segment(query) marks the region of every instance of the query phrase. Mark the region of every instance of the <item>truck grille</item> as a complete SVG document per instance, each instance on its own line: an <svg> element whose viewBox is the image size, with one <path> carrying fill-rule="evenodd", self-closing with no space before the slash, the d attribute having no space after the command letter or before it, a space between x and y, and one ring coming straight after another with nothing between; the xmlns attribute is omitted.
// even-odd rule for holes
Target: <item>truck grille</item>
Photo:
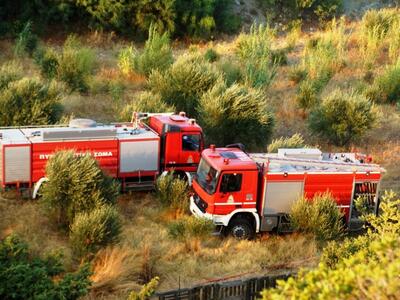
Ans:
<svg viewBox="0 0 400 300"><path fill-rule="evenodd" d="M199 209L204 213L205 213L208 206L209 205L196 194L192 197L194 198L194 202Z"/></svg>

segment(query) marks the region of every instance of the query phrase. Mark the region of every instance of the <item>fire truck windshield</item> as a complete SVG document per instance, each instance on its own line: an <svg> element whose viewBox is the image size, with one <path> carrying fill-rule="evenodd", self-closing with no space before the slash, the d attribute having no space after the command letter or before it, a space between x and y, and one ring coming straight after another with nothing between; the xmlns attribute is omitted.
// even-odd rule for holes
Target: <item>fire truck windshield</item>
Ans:
<svg viewBox="0 0 400 300"><path fill-rule="evenodd" d="M218 180L218 175L219 175L216 169L209 165L207 161L203 159L201 159L197 171L196 178L199 184L207 193L211 195L211 194L215 193L216 188Z"/></svg>

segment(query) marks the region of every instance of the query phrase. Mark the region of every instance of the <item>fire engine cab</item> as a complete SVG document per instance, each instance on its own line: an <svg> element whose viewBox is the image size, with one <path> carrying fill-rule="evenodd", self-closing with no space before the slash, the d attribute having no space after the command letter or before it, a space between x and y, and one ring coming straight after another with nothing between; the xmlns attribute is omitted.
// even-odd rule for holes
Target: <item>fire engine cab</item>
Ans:
<svg viewBox="0 0 400 300"><path fill-rule="evenodd" d="M290 212L292 204L303 196L310 200L317 193L330 192L336 201L339 208L343 211L348 225L358 220L358 214L354 206L354 200L361 196L366 197L376 213L378 206L378 192L380 180L385 170L378 165L367 162L370 158L353 153L322 153L317 149L279 149L278 154L269 154L259 153L249 154L238 148L216 148L212 145L209 149L204 150L193 183L194 192L190 199L190 210L194 215L212 220L217 226L238 238L251 238L256 232L277 230L278 231L290 231L290 225L287 217Z"/></svg>
<svg viewBox="0 0 400 300"><path fill-rule="evenodd" d="M10 187L27 190L35 197L42 183L46 181L45 170L47 161L56 151L73 149L76 155L92 155L98 162L100 167L109 175L120 180L123 190L133 189L142 190L153 188L157 176L173 169L177 173L191 179L190 173L196 171L203 145L203 136L201 127L192 119L187 118L184 113L176 115L170 113L162 114L135 113L131 122L105 125L86 119L74 119L67 126L25 127L9 127L0 129L0 183L3 188ZM141 121L148 118L148 125Z"/></svg>

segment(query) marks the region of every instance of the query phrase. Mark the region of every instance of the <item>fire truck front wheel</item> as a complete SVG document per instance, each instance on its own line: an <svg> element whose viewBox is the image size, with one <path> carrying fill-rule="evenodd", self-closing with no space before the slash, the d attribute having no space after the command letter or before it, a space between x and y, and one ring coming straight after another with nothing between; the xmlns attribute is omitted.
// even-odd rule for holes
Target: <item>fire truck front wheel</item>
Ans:
<svg viewBox="0 0 400 300"><path fill-rule="evenodd" d="M255 232L254 227L253 227L251 222L247 218L239 217L231 221L228 227L228 233L232 236L237 239L244 240L249 240L253 238L254 238Z"/></svg>

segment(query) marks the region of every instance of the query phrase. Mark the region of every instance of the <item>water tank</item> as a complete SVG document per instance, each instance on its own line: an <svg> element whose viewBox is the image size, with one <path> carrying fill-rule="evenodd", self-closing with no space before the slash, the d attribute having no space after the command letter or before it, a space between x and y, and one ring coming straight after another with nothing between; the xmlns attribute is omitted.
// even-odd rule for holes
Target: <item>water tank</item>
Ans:
<svg viewBox="0 0 400 300"><path fill-rule="evenodd" d="M69 123L69 127L74 128L87 128L96 127L97 125L96 121L90 119L78 118L76 119L72 119Z"/></svg>

